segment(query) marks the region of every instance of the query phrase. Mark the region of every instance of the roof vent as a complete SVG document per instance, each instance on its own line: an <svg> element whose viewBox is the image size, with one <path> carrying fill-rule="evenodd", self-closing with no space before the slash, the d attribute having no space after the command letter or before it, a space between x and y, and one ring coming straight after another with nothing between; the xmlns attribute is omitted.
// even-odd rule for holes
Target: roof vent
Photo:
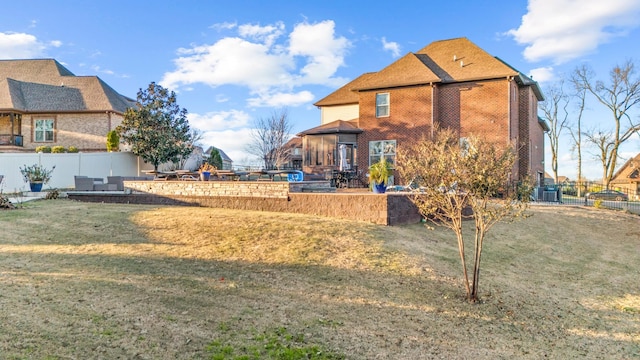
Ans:
<svg viewBox="0 0 640 360"><path fill-rule="evenodd" d="M457 57L454 53L453 58L454 63L456 60L457 62Z"/></svg>
<svg viewBox="0 0 640 360"><path fill-rule="evenodd" d="M463 66L464 68L464 63L461 59L460 64L461 69Z"/></svg>

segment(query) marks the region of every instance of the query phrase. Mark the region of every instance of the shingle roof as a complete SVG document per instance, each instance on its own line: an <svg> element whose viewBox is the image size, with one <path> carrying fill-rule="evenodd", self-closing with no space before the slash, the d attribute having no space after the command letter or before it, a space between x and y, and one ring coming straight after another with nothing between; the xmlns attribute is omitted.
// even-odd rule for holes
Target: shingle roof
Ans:
<svg viewBox="0 0 640 360"><path fill-rule="evenodd" d="M439 67L442 72L440 76L444 82L458 82L485 79L498 78L518 75L518 72L498 59L492 56L469 40L464 38L458 38L433 42L417 52L417 54L423 54L427 56Z"/></svg>
<svg viewBox="0 0 640 360"><path fill-rule="evenodd" d="M134 105L135 101L118 93L97 76L76 76L54 59L37 59L35 60L0 60L0 109L14 110L28 112L94 112L109 111L124 113L127 108Z"/></svg>
<svg viewBox="0 0 640 360"><path fill-rule="evenodd" d="M346 121L342 120L338 120L309 129L297 134L297 136L314 135L322 134L347 133L358 134L364 131L355 125L356 119L353 120Z"/></svg>
<svg viewBox="0 0 640 360"><path fill-rule="evenodd" d="M438 41L432 43L415 53L409 53L378 72L365 74L344 86L316 103L316 106L342 105L358 102L357 90L369 90L395 87L436 83L449 83L513 77L520 85L532 86L539 100L543 100L542 94L536 82L521 73L497 57L492 56L465 37Z"/></svg>
<svg viewBox="0 0 640 360"><path fill-rule="evenodd" d="M611 183L619 183L640 182L640 154L639 154L632 158L631 158L616 172L611 181Z"/></svg>
<svg viewBox="0 0 640 360"><path fill-rule="evenodd" d="M399 86L403 86L432 83L441 81L440 77L433 72L425 63L425 57L413 53L409 53L380 71L370 76L364 81L360 85L357 89L361 90L379 88L386 88Z"/></svg>
<svg viewBox="0 0 640 360"><path fill-rule="evenodd" d="M203 153L207 155L207 156L211 156L210 155L213 150L213 149L217 149L223 161L232 162L232 160L224 151L219 148L212 146L211 146Z"/></svg>
<svg viewBox="0 0 640 360"><path fill-rule="evenodd" d="M353 104L357 104L359 101L359 96L355 89L359 88L363 82L366 82L369 77L375 75L375 73L364 73L358 77L327 96L314 104L316 106L329 106L334 105Z"/></svg>

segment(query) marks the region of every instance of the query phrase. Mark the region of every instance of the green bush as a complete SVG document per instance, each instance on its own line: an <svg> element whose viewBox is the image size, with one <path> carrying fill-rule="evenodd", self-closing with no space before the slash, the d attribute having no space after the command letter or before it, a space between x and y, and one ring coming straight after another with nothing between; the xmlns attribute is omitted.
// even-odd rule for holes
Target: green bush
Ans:
<svg viewBox="0 0 640 360"><path fill-rule="evenodd" d="M593 204L594 208L599 208L597 209L604 207L602 206L603 200L601 199L597 199L599 200L595 200Z"/></svg>
<svg viewBox="0 0 640 360"><path fill-rule="evenodd" d="M51 148L51 152L54 153L66 153L66 150L64 146L54 146Z"/></svg>
<svg viewBox="0 0 640 360"><path fill-rule="evenodd" d="M67 150L68 153L78 153L79 151L79 149L77 147L73 146L69 146L69 148Z"/></svg>
<svg viewBox="0 0 640 360"><path fill-rule="evenodd" d="M42 145L44 146L40 146L36 147L35 151L38 153L50 153L52 152L52 148L49 146L48 146Z"/></svg>
<svg viewBox="0 0 640 360"><path fill-rule="evenodd" d="M120 137L117 131L116 130L112 130L107 133L106 147L107 145L107 151L111 152L115 152L119 151L119 147Z"/></svg>

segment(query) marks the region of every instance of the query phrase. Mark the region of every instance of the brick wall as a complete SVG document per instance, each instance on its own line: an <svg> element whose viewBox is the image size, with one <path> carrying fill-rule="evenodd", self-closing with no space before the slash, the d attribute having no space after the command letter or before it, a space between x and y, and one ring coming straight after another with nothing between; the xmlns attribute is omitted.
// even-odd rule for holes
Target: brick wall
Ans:
<svg viewBox="0 0 640 360"><path fill-rule="evenodd" d="M66 149L70 146L74 146L81 150L89 150L93 151L97 150L106 151L106 136L108 132L113 129L122 122L123 117L117 114L103 112L105 113L84 113L23 115L22 120L22 131L25 149L34 149L39 146L43 145L50 146L64 146ZM53 142L35 142L35 137L33 130L36 119L54 119L55 126Z"/></svg>
<svg viewBox="0 0 640 360"><path fill-rule="evenodd" d="M411 202L408 194L399 193L375 194L366 192L360 193L309 193L289 192L289 182L247 182L243 181L211 182L155 181L125 181L125 187L137 191L133 194L82 192L69 193L69 198L82 201L122 203L155 204L190 206L199 206L219 208L296 213L363 221L383 225L396 225L416 223L420 221L421 217L415 205ZM251 189L251 193L245 193L246 189Z"/></svg>
<svg viewBox="0 0 640 360"><path fill-rule="evenodd" d="M369 154L368 147L370 141L385 140L396 140L398 148L407 143L413 143L431 135L432 111L432 86L416 86L393 89L386 89L382 91L368 91L360 93L359 127L365 131L358 136L358 165L365 173L369 166ZM390 116L386 117L376 118L375 114L376 106L376 93L388 92L390 101Z"/></svg>
<svg viewBox="0 0 640 360"><path fill-rule="evenodd" d="M461 137L468 137L474 135L496 143L506 144L509 138L509 104L508 99L509 89L507 79L479 82L471 82L442 85L439 90L438 109L439 116L437 120L441 126L456 129Z"/></svg>

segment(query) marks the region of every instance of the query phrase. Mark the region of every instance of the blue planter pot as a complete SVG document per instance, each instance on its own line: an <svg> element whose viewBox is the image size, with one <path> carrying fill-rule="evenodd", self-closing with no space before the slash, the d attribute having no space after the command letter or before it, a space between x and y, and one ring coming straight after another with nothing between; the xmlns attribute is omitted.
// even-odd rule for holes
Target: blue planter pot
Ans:
<svg viewBox="0 0 640 360"><path fill-rule="evenodd" d="M386 184L384 183L380 183L382 184L375 183L374 185L373 183L372 191L375 193L382 194L386 192Z"/></svg>
<svg viewBox="0 0 640 360"><path fill-rule="evenodd" d="M33 192L41 192L43 184L44 183L36 183L30 182L30 191Z"/></svg>

